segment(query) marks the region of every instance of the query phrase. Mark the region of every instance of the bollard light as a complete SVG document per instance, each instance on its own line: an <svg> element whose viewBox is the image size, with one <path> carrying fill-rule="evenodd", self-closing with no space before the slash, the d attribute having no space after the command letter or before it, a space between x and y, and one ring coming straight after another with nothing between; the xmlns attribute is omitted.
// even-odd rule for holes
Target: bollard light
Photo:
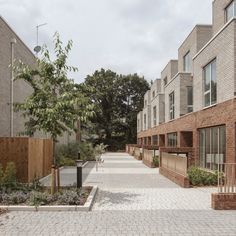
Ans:
<svg viewBox="0 0 236 236"><path fill-rule="evenodd" d="M83 160L76 160L77 172L77 188L81 188L82 186L82 172Z"/></svg>

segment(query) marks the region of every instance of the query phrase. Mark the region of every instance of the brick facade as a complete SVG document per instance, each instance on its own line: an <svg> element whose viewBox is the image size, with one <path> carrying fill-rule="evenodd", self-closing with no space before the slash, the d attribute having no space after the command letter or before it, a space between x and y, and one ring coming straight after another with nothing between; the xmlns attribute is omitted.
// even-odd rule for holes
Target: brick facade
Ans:
<svg viewBox="0 0 236 236"><path fill-rule="evenodd" d="M224 125L226 126L226 162L236 162L236 157L235 148L236 150L235 142L236 144L235 136L236 126L235 128L236 120L236 99L232 99L227 101L197 112L191 113L181 117L180 118L160 125L152 129L138 133L139 142L143 141L144 137L151 137L158 134L159 146L167 147L167 133L178 132L178 140L177 147L180 148L188 146L186 145L191 145L191 143L183 137L183 132L187 133L191 131L192 146L194 150L194 157L197 162L199 159L199 134L198 129L203 128ZM187 135L191 136L190 134Z"/></svg>
<svg viewBox="0 0 236 236"><path fill-rule="evenodd" d="M212 208L216 210L236 210L236 193L214 193L216 194L212 194L211 203Z"/></svg>

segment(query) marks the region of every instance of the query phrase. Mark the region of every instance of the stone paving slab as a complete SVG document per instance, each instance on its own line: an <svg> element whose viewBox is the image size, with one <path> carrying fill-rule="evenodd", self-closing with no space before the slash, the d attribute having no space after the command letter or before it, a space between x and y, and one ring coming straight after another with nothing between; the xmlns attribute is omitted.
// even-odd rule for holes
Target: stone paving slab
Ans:
<svg viewBox="0 0 236 236"><path fill-rule="evenodd" d="M236 236L236 211L215 211L210 208L210 196L212 192L216 192L216 188L198 188L184 189L159 174L157 169L149 169L139 161L128 155L123 153L108 153L102 156L105 160L103 168L99 168L99 172L96 172L94 163L90 163L83 170L83 180L85 185L98 185L99 191L92 211L87 213L83 212L13 212L6 214L0 216L0 235L20 235L18 236L32 235L36 236L41 235L109 235L147 235L188 236L193 235ZM68 185L75 181L75 168L62 170L62 181Z"/></svg>
<svg viewBox="0 0 236 236"><path fill-rule="evenodd" d="M223 212L208 210L145 210L143 211L104 211L84 213L82 212L64 212L59 214L55 212L39 212L33 213L25 212L21 213L15 212L6 215L0 218L0 229L1 235L17 235L21 236L30 235L100 235L179 235L215 235L224 236L236 235L236 228L235 224L236 220L236 213L231 211Z"/></svg>

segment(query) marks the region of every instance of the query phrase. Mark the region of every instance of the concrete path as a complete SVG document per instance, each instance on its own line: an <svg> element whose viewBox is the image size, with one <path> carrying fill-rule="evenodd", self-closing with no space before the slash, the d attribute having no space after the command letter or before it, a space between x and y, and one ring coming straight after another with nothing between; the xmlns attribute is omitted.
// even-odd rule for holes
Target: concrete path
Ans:
<svg viewBox="0 0 236 236"><path fill-rule="evenodd" d="M178 186L159 174L157 169L151 169L145 166L141 162L126 154L122 153L108 153L103 156L105 161L103 166L97 172L94 163L91 163L84 168L83 173L83 181L85 185L99 185L99 191L92 211L87 213L83 212L13 212L6 215L0 216L0 235L226 235L236 235L236 211L215 211L210 208L211 193L217 190L214 188L201 188L183 189ZM76 177L75 172L75 168L66 168L62 170L61 175L63 184L74 184ZM45 185L50 179L44 179Z"/></svg>

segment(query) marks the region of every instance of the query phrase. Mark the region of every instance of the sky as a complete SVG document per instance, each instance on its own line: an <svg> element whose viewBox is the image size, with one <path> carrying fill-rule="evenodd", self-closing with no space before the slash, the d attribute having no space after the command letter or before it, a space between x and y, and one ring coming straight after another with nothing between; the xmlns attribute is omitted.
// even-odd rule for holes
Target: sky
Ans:
<svg viewBox="0 0 236 236"><path fill-rule="evenodd" d="M178 48L196 24L211 24L212 18L212 0L19 0L0 0L0 13L31 50L36 46L36 24L48 23L39 29L39 45L46 44L52 49L52 38L55 32L59 32L61 38L64 43L71 39L73 40L73 46L69 60L70 65L78 67L79 71L70 76L74 78L77 83L83 82L86 76L101 68L110 69L120 74L128 74L137 73L150 81L160 77L161 72L170 59L177 59Z"/></svg>

